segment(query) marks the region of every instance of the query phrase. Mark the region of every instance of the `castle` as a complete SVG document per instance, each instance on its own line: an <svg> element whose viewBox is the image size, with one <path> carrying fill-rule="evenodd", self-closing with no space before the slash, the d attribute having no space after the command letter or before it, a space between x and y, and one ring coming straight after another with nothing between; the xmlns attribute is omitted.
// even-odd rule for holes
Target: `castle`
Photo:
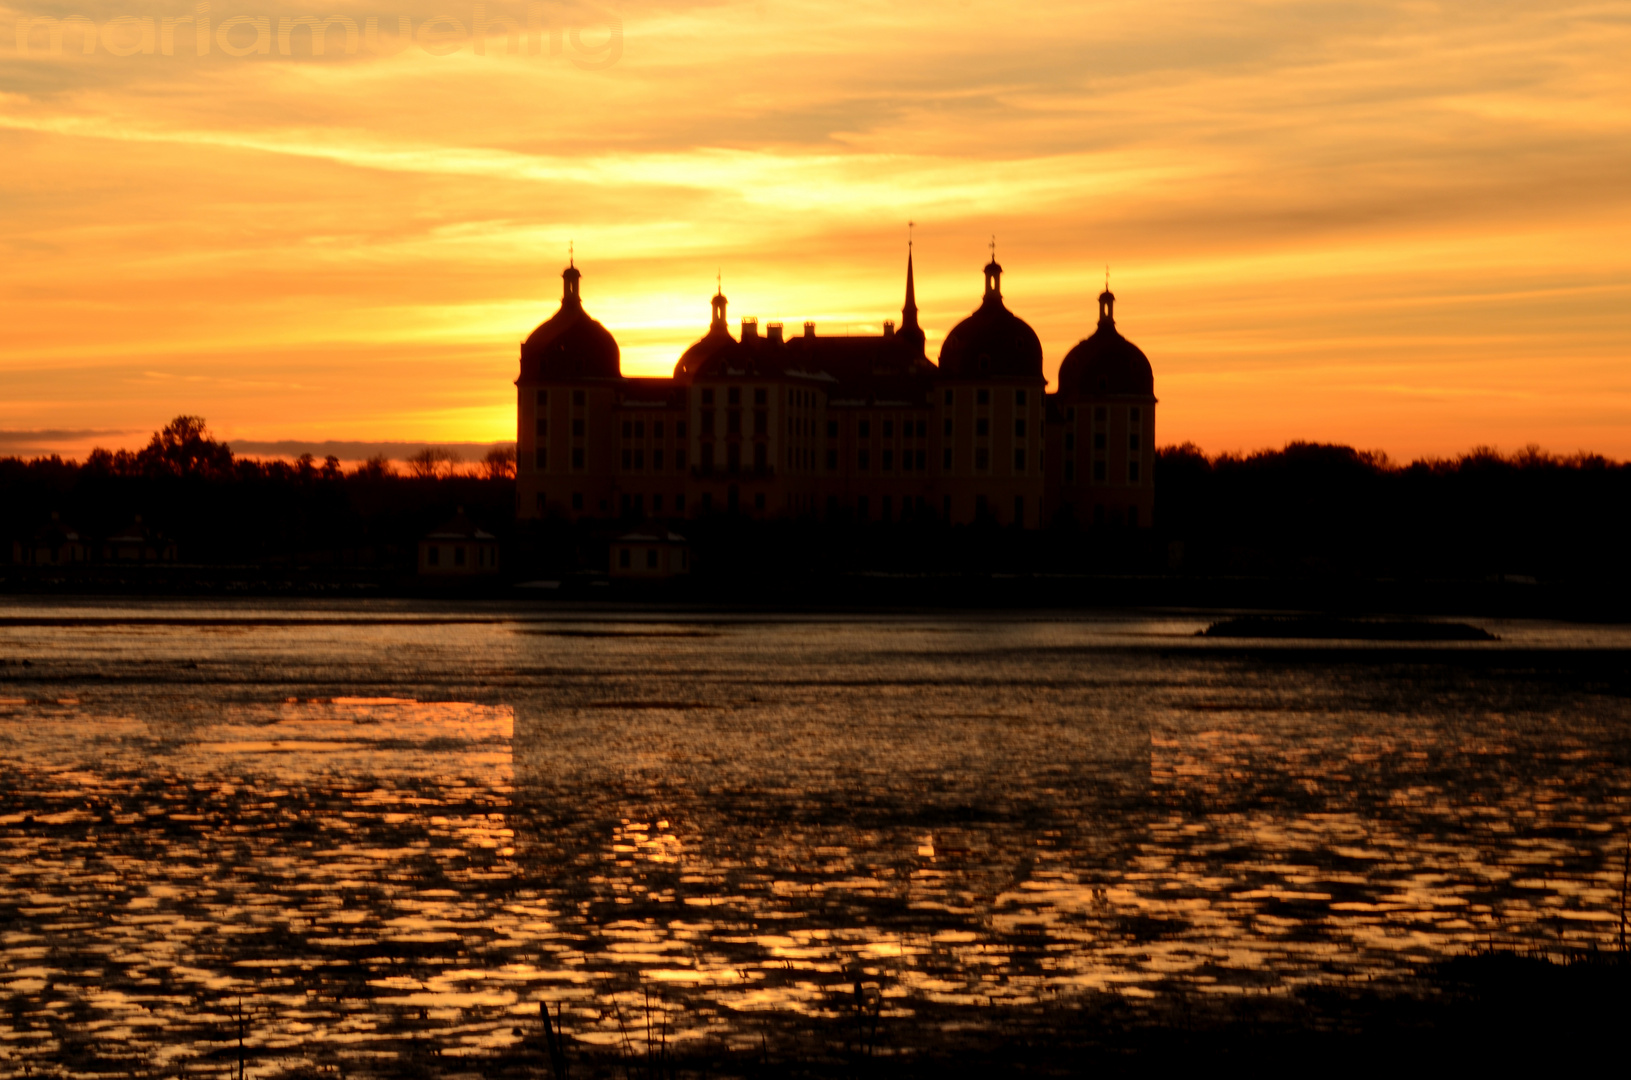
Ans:
<svg viewBox="0 0 1631 1080"><path fill-rule="evenodd" d="M519 518L683 518L715 513L770 517L890 521L925 518L956 524L980 521L1031 529L1062 520L1086 527L1146 527L1152 522L1155 401L1149 360L1115 328L1113 294L1101 294L1097 329L1065 355L1054 394L1046 393L1040 338L1002 301L1001 268L994 259L984 267L984 295L979 307L946 335L937 365L926 357L909 253L901 324L885 323L882 335L823 335L808 321L798 335L786 335L782 324L743 319L739 335L731 335L723 291L713 297L709 330L682 354L671 378L624 378L615 337L584 310L576 265L566 268L561 307L522 343L517 391L517 491Z"/></svg>

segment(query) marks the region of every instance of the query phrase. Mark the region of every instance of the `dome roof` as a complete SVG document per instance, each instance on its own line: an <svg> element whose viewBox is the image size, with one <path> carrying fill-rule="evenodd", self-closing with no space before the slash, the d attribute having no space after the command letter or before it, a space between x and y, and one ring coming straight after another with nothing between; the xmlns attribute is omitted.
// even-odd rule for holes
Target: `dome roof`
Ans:
<svg viewBox="0 0 1631 1080"><path fill-rule="evenodd" d="M521 346L521 382L610 378L620 378L620 349L610 331L584 311L579 294L580 272L570 265L563 274L564 287L561 306L553 316L534 330Z"/></svg>
<svg viewBox="0 0 1631 1080"><path fill-rule="evenodd" d="M1150 363L1142 351L1118 332L1113 319L1114 296L1107 289L1100 297L1100 321L1096 331L1069 351L1061 364L1058 379L1058 392L1067 399L1099 395L1129 395L1148 397L1153 396L1153 373Z"/></svg>
<svg viewBox="0 0 1631 1080"><path fill-rule="evenodd" d="M1001 267L994 260L985 267L986 290L981 306L951 330L942 346L939 363L941 375L952 378L1005 377L1042 377L1042 348L1039 338L1031 327L1005 307L1000 292Z"/></svg>
<svg viewBox="0 0 1631 1080"><path fill-rule="evenodd" d="M674 378L685 380L693 378L712 360L718 358L721 362L735 353L740 345L730 334L726 322L727 298L720 292L712 298L712 319L708 332L683 353L675 368Z"/></svg>

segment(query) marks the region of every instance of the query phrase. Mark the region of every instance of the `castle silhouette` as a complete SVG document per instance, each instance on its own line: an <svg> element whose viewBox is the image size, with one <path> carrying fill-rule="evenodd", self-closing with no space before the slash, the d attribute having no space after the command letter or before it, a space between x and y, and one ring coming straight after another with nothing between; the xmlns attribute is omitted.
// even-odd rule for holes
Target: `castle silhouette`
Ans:
<svg viewBox="0 0 1631 1080"><path fill-rule="evenodd" d="M1150 361L1115 328L1113 293L1101 293L1097 329L1065 355L1055 393L1046 393L1041 342L1032 328L1005 306L996 258L984 267L984 295L979 307L946 335L937 366L926 355L909 252L901 324L885 323L882 335L823 335L808 321L798 336L786 336L782 325L745 318L733 337L722 290L713 297L709 330L680 356L672 378L625 378L615 337L585 311L580 294L581 272L568 265L560 309L522 343L517 405L517 495L519 518L684 518L708 513L882 521L928 518L954 524L983 521L1032 529L1060 519L1091 527L1147 527L1152 520L1155 399Z"/></svg>

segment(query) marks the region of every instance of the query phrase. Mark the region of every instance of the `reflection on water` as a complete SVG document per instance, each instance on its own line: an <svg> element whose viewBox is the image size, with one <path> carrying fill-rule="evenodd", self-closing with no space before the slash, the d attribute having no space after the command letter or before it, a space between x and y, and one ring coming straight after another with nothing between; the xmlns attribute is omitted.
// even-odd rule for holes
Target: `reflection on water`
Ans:
<svg viewBox="0 0 1631 1080"><path fill-rule="evenodd" d="M240 1001L251 1072L493 1054L517 1042L543 1000L560 1003L575 1039L638 1047L648 1007L665 1011L670 1038L756 1044L766 1024L804 1024L851 1009L855 987L880 1019L963 1005L1039 1006L1082 993L1241 992L1371 978L1489 941L1571 949L1616 939L1629 788L1625 632L1507 624L1495 644L1303 647L1194 639L1202 619L936 616L833 619L433 610L400 607L51 609L11 605L0 620L0 1073L69 1062L77 1069L236 1066Z"/></svg>

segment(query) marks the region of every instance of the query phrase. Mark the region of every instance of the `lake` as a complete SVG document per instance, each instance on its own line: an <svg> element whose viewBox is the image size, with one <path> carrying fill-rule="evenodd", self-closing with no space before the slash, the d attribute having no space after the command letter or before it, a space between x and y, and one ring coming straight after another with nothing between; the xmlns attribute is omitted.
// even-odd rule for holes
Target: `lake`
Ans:
<svg viewBox="0 0 1631 1080"><path fill-rule="evenodd" d="M1500 640L1412 644L1198 639L1213 615L1183 612L787 614L414 602L101 602L11 598L0 604L0 1071L236 1069L240 1031L252 1076L309 1068L365 1072L428 1059L473 1072L534 1036L542 1001L578 1042L638 1051L650 1037L742 1047L858 1009L878 1022L933 1013L978 1026L981 1011L1041 1009L1078 996L1251 995L1396 977L1432 960L1491 945L1561 952L1617 947L1631 809L1631 629L1470 619Z"/></svg>

